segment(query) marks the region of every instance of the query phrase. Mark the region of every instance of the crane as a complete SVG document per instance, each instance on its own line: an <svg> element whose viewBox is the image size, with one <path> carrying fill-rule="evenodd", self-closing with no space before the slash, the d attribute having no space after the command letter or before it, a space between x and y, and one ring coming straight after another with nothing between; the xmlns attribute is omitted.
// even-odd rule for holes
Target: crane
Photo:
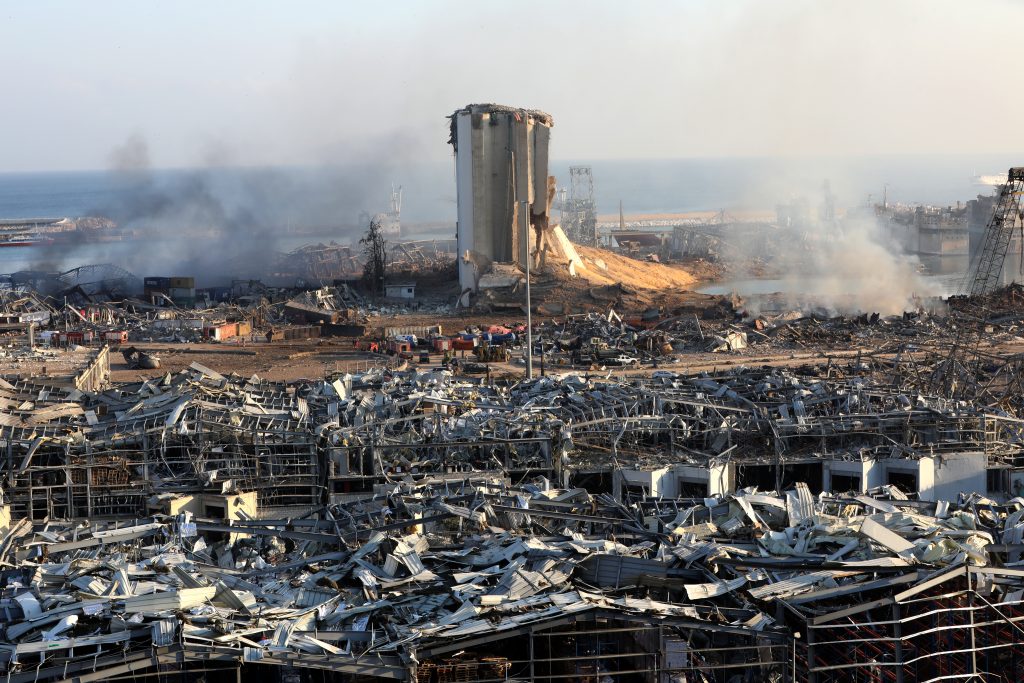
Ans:
<svg viewBox="0 0 1024 683"><path fill-rule="evenodd" d="M1020 200L1024 192L1024 166L1009 169L1006 183L1001 187L994 211L986 227L979 255L969 268L960 286L960 296L950 298L951 316L957 320L957 334L946 358L936 369L932 376L932 388L950 399L964 394L976 383L979 363L978 351L986 317L985 298L997 289L1007 253L1015 228L1019 229L1024 218Z"/></svg>

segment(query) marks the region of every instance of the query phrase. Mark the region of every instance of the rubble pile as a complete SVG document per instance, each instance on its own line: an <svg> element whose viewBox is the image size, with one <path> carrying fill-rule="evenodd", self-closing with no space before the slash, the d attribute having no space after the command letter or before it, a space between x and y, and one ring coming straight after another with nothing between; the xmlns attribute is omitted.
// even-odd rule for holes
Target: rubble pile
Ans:
<svg viewBox="0 0 1024 683"><path fill-rule="evenodd" d="M379 303L366 300L352 285L361 275L354 271L337 275L333 284L321 285L331 277L293 277L287 285L269 286L258 280L234 280L230 287L214 287L204 290L192 290L188 300L176 301L164 292L147 290L143 297L140 278L114 266L103 264L78 267L64 273L29 271L0 276L0 328L22 336L30 325L34 325L38 341L56 346L118 344L129 342L194 343L261 339L270 331L298 325L343 325L324 334L361 337L371 316L401 314L413 309L450 313L451 303ZM411 243L403 245L409 255L419 254L420 269L431 268L440 262L445 252L437 245ZM305 248L292 255L296 258L313 258L324 250ZM332 254L349 248L335 246L326 250ZM300 338L320 336L307 333Z"/></svg>
<svg viewBox="0 0 1024 683"><path fill-rule="evenodd" d="M394 242L389 244L388 266L391 271L411 274L437 272L449 268L456 262L456 246L449 240L421 240L417 241Z"/></svg>
<svg viewBox="0 0 1024 683"><path fill-rule="evenodd" d="M320 284L344 277L355 277L362 273L362 256L360 252L349 245L340 245L333 241L328 244L307 244L279 256L277 269L282 276L293 279L298 279Z"/></svg>
<svg viewBox="0 0 1024 683"><path fill-rule="evenodd" d="M579 349L593 339L602 348L613 348L636 355L642 360L682 353L733 352L762 353L803 350L863 348L874 354L895 353L911 344L935 345L950 340L950 332L943 319L923 313L884 317L873 315L823 317L802 315L796 312L774 316L763 315L749 321L724 320L720 317L704 319L692 314L665 317L659 309L650 309L639 316L623 318L612 309L605 315L593 313L559 318L540 328L541 337L552 341L552 346L562 351ZM1017 327L1010 324L993 342L1016 340Z"/></svg>
<svg viewBox="0 0 1024 683"><path fill-rule="evenodd" d="M778 493L749 489L689 503L653 504L647 511L578 489L556 490L542 480L516 488L490 479L386 484L372 498L327 506L319 518L206 520L187 511L118 523L15 522L0 542L0 559L13 568L3 573L3 670L12 681L56 679L83 670L114 672L168 663L275 664L397 680L434 680L445 667L471 668L480 679L526 680L575 669L585 657L538 643L561 634L566 623L608 625L610 635L656 623L661 639L681 646L688 657L667 669L712 680L733 670L767 680L799 671L826 674L830 666L854 663L867 642L860 638L839 658L834 643L793 641L793 632L812 630L838 615L888 611L895 602L911 613L927 613L929 602L976 594L1007 619L1023 619L1024 576L1002 565L1006 555L992 548L996 536L1022 538L1024 499L1001 505L977 496L922 505L892 488L872 496L812 496L804 484ZM926 655L893 663L920 681L958 660L957 653ZM592 652L585 659L609 677L630 669L629 661ZM640 641L617 637L617 650L645 662L659 656ZM1020 643L992 641L983 655L991 660L1018 655ZM902 641L926 637L930 622L919 617L903 626ZM843 621L850 632L869 627L865 624Z"/></svg>
<svg viewBox="0 0 1024 683"><path fill-rule="evenodd" d="M289 299L283 304L285 316L299 322L332 324L357 317L358 312L353 308L364 303L363 297L343 283L335 288L324 287L316 290L304 291Z"/></svg>
<svg viewBox="0 0 1024 683"><path fill-rule="evenodd" d="M1024 479L1020 393L1011 357L977 366L986 390L947 399L928 389L928 379L957 332L940 314L830 318L795 315L713 319L651 307L630 315L592 313L552 319L533 329L534 346L549 371L530 380L466 376L448 370L453 354L472 350L485 369L522 350L523 324L477 324L446 338L437 324L385 327L383 348L399 356L387 365L288 383L219 372L199 363L146 380L110 386L106 347L65 383L42 372L0 380L0 479L0 669L14 682L117 679L149 669L216 673L274 664L284 679L311 668L351 677L438 683L461 680L779 680L951 680L982 671L1011 671L1024 657L1019 624L1024 616ZM373 308L343 283L310 291L249 286L246 293L197 313L131 301L91 304L82 299L45 311L79 327L52 333L71 343L114 323L126 362L156 371L160 358L130 343L135 337L216 338L263 325L273 340L297 331L363 326ZM684 374L660 368L640 375L614 374L607 368L665 363L683 353L721 352L740 359L752 349L797 350L831 346L876 348L791 369L770 366ZM1018 331L1017 293L1007 289L988 305L990 336L1010 342ZM10 295L11 314L35 314L45 300ZM10 365L47 361L47 354L10 351ZM445 353L446 363L414 362L421 346ZM594 286L594 296L615 296L615 287Z"/></svg>
<svg viewBox="0 0 1024 683"><path fill-rule="evenodd" d="M0 288L0 329L16 327L26 324L45 325L58 313L57 309L36 292L30 290L26 291Z"/></svg>
<svg viewBox="0 0 1024 683"><path fill-rule="evenodd" d="M544 475L566 483L579 471L656 470L684 465L727 468L737 477L749 467L783 469L800 463L849 462L929 462L962 452L979 453L981 468L1013 466L1021 445L1020 425L1014 415L970 403L911 394L861 378L840 379L775 370L737 370L689 377L663 372L651 377L622 378L569 375L492 386L442 370L381 368L290 384L220 374L195 362L183 372L100 391L85 391L24 378L0 387L8 416L0 422L10 455L5 467L9 499L17 515L62 518L144 514L147 495L209 484L258 493L260 508L318 507L324 500L323 486L350 491L369 491L373 484L435 474L460 476L496 470L515 477ZM91 468L94 478L65 468L67 463ZM120 471L114 486L100 472Z"/></svg>
<svg viewBox="0 0 1024 683"><path fill-rule="evenodd" d="M517 402L559 417L576 450L571 464L580 467L613 458L619 466L651 468L683 463L705 466L720 461L749 464L783 464L807 459L872 460L918 458L944 451L984 450L993 458L1011 459L1021 446L1014 418L1001 411L988 412L965 402L920 396L858 378L842 379L796 374L783 370L737 370L691 377L668 372L626 379L581 377L545 378L517 384L510 392ZM986 436L980 426L984 420L992 431Z"/></svg>

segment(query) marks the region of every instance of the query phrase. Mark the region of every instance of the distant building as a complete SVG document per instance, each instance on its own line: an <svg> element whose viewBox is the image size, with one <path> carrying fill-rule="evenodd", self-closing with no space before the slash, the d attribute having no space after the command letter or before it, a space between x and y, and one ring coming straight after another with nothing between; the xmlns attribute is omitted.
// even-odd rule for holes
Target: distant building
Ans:
<svg viewBox="0 0 1024 683"><path fill-rule="evenodd" d="M400 219L402 195L402 188L400 185L397 189L392 187L388 211L376 214L372 219L379 224L381 232L385 239L390 240L397 240L401 238L401 228Z"/></svg>
<svg viewBox="0 0 1024 683"><path fill-rule="evenodd" d="M169 300L180 307L194 307L196 303L195 279L191 277L145 277L144 282L144 297L153 305L165 305Z"/></svg>
<svg viewBox="0 0 1024 683"><path fill-rule="evenodd" d="M993 217L998 198L998 186L997 193L986 195L979 194L976 199L970 200L966 203L970 248L970 254L972 263L982 249L987 228ZM1007 247L1007 254L1001 274L1001 283L1020 282L1024 281L1024 260L1021 255L1023 249L1021 235L1018 221Z"/></svg>
<svg viewBox="0 0 1024 683"><path fill-rule="evenodd" d="M395 299L413 299L415 296L415 283L395 283L395 284L385 284L385 297Z"/></svg>
<svg viewBox="0 0 1024 683"><path fill-rule="evenodd" d="M922 255L937 256L967 256L969 248L968 223L966 213L959 203L956 208L950 207L940 208L918 206L915 211L915 222L918 233L918 253Z"/></svg>

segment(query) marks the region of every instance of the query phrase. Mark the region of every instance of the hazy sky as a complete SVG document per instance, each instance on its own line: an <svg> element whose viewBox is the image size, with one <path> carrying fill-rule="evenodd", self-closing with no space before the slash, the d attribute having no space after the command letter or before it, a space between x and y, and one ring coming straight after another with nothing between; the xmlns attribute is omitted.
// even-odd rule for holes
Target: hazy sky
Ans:
<svg viewBox="0 0 1024 683"><path fill-rule="evenodd" d="M1024 96L1013 69L1024 21L1024 3L1014 0L713 0L685 2L560 1L501 3L462 1L258 2L6 1L0 7L0 171L102 168L131 159L162 167L201 164L304 164L372 158L442 160L449 156L445 115L470 102L495 102L544 109L555 116L553 155L561 159L1004 152L1024 149L1017 127Z"/></svg>

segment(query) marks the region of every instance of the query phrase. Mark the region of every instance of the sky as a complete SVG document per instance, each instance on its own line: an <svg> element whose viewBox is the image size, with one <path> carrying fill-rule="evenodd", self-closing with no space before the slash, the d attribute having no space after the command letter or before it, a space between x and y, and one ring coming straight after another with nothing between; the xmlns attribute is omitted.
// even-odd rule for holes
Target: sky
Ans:
<svg viewBox="0 0 1024 683"><path fill-rule="evenodd" d="M625 2L595 0L500 3L430 0L261 2L195 1L14 2L0 4L0 172L94 169L136 164L158 167L327 164L381 159L439 161L450 158L445 117L467 103L492 102L545 110L554 116L553 157L564 159L618 159L1002 153L1024 149L1016 125L1024 98L1011 70L1024 20L1024 2L1013 0L726 0Z"/></svg>

